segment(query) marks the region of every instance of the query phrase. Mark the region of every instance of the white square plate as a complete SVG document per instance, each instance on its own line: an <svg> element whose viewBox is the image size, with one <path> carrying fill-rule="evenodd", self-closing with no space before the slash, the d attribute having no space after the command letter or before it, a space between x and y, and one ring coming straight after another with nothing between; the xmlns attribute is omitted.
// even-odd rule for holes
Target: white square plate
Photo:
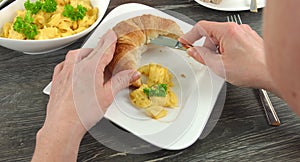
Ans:
<svg viewBox="0 0 300 162"><path fill-rule="evenodd" d="M179 98L179 107L174 109L168 109L168 113L167 117L157 120L151 119L132 105L129 100L129 89L125 89L119 93L105 115L106 118L146 141L161 148L173 150L186 148L195 142L201 134L211 113L219 93L224 83L224 80L210 72L208 68L202 65L186 55L185 51L176 50L165 47L158 47L152 46L143 55L141 64L158 63L166 67L172 72L175 85L173 89ZM99 25L83 46L83 48L95 48L100 37L119 22L129 18L146 14L150 14L174 20L181 28L184 33L190 30L193 26L174 17L156 9L140 4L132 3L119 6L109 13L107 16ZM44 89L44 93L49 94L51 84ZM198 42L200 46L204 40Z"/></svg>

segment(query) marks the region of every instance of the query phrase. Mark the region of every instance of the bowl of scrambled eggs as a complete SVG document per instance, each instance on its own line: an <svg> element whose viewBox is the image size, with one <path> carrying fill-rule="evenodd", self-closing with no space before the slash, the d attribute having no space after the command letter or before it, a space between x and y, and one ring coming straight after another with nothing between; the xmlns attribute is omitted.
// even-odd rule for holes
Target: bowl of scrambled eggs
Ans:
<svg viewBox="0 0 300 162"><path fill-rule="evenodd" d="M12 3L0 11L0 45L7 48L29 54L41 54L50 52L67 46L87 34L95 28L103 17L110 1L108 0L30 0L19 0Z"/></svg>

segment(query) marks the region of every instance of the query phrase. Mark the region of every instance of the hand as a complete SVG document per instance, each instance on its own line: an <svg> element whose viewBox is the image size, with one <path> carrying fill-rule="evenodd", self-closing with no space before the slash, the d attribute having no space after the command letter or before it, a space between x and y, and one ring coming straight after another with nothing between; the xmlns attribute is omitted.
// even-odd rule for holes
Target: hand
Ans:
<svg viewBox="0 0 300 162"><path fill-rule="evenodd" d="M121 71L105 81L104 78L105 67L109 64L112 59L116 44L117 38L116 34L112 31L108 31L100 40L97 47L94 49L80 49L68 52L65 61L57 65L54 70L53 79L49 102L47 106L47 111L45 123L37 135L37 144L35 154L33 160L42 161L48 161L54 157L55 157L57 161L63 160L59 158L75 159L76 159L78 149L81 139L88 129L95 125L103 116L109 106L112 102L115 94L122 89L129 86L131 82L136 81L139 77L139 73L132 70Z"/></svg>
<svg viewBox="0 0 300 162"><path fill-rule="evenodd" d="M54 123L69 122L75 124L82 124L89 129L94 125L102 118L108 107L112 102L115 94L122 89L129 86L129 83L139 77L138 73L132 70L122 71L114 76L106 82L104 82L104 74L105 68L112 59L116 44L117 38L113 31L109 31L99 42L97 47L94 49L82 49L71 51L67 54L65 61L56 66L53 76L52 88L50 94L50 98L47 109L47 115L45 125L49 122ZM83 116L86 114L79 114L86 112L91 116Z"/></svg>
<svg viewBox="0 0 300 162"><path fill-rule="evenodd" d="M203 47L196 46L196 47L189 48L188 53L190 55L202 64L205 64L211 68L215 73L224 78L229 82L235 85L239 86L270 89L273 89L270 77L266 67L264 52L263 39L247 25L239 25L235 23L222 23L203 21L199 21L193 28L193 29L181 37L178 41L188 44L192 44L196 41L204 36L208 36L211 38L211 42L207 39ZM216 49L212 47L219 46L219 54L217 54Z"/></svg>

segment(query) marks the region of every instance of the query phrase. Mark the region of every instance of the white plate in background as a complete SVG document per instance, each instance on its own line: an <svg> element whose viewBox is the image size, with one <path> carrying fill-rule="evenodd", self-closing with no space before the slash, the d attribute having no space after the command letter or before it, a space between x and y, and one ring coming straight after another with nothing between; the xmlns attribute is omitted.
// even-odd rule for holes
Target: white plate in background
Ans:
<svg viewBox="0 0 300 162"><path fill-rule="evenodd" d="M251 0L221 0L223 1L219 4L216 4L204 2L200 0L194 0L201 5L206 7L209 8L222 11L237 11L250 10L250 4ZM257 0L257 7L259 8L263 8L265 6L266 2L266 0Z"/></svg>
<svg viewBox="0 0 300 162"><path fill-rule="evenodd" d="M147 51L142 58L142 63L145 64L150 62L161 64L171 70L173 74L178 74L177 79L179 85L184 85L184 88L180 87L175 87L174 92L182 89L181 93L180 106L177 110L169 112L169 119L164 119L156 120L146 117L141 114L136 113L136 108L130 104L129 97L129 89L122 90L116 97L115 100L106 113L105 117L125 129L148 142L156 146L166 149L174 150L186 148L195 142L201 134L211 113L219 93L224 82L224 80L210 73L208 69L186 55L185 51L176 50L165 47L156 47ZM155 9L141 4L132 3L119 6L109 13L107 16L99 25L83 46L83 48L92 48L96 46L100 37L119 22L129 18L146 14L151 14L171 19L175 21L181 28L185 32L189 31L193 26L161 11ZM50 90L49 84L44 90L44 93L49 94ZM180 77L180 73L186 75L186 78Z"/></svg>

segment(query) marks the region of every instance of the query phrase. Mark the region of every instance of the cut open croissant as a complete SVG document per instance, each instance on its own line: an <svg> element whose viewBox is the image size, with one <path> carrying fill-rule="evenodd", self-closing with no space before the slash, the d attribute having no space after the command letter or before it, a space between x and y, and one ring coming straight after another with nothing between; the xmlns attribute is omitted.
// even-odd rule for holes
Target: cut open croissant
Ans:
<svg viewBox="0 0 300 162"><path fill-rule="evenodd" d="M156 16L149 14L139 16L135 17L119 22L113 29L116 33L118 37L116 48L113 59L109 65L109 69L113 74L123 70L133 69L136 70L138 69L142 54L147 50L147 44L149 44L150 40L162 35L162 36L166 36L175 39L177 39L183 34L180 28L176 22L172 20ZM138 87L141 85L141 81L139 80L131 84L134 86Z"/></svg>

